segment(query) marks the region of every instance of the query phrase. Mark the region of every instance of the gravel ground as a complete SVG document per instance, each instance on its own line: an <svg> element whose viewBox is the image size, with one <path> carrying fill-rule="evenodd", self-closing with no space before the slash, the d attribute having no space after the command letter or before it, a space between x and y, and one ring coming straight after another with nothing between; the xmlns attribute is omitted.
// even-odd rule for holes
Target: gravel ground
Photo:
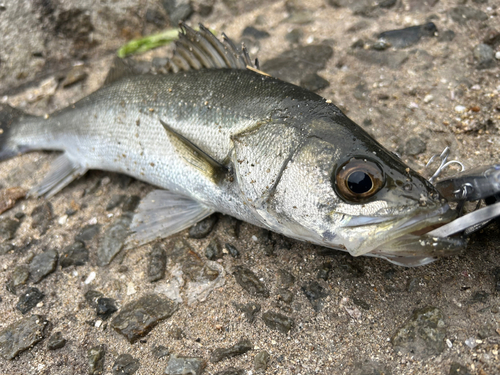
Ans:
<svg viewBox="0 0 500 375"><path fill-rule="evenodd" d="M179 363L203 374L343 374L499 374L500 316L500 272L499 229L494 226L473 235L466 253L417 268L402 268L374 258L357 258L295 241L222 216L171 238L120 253L107 265L105 253L121 247L124 230L138 200L154 188L118 174L92 171L49 200L22 199L0 216L0 366L2 374L174 374ZM499 161L500 141L500 9L494 0L307 1L250 2L193 0L190 24L203 23L219 33L223 31L237 41L242 39L270 74L313 89L334 103L389 149L399 153L407 164L429 176L424 163L449 145L453 156L469 167ZM161 30L189 13L188 2L129 0L119 2L43 0L35 1L0 1L0 100L38 116L66 106L96 90L104 80L117 48L129 39ZM21 193L6 188L30 189L46 173L56 154L36 152L0 162L0 204ZM170 55L170 46L137 57L139 70L161 70L163 58ZM378 35L383 32L419 25L405 33ZM198 295L200 289L212 292Z"/></svg>

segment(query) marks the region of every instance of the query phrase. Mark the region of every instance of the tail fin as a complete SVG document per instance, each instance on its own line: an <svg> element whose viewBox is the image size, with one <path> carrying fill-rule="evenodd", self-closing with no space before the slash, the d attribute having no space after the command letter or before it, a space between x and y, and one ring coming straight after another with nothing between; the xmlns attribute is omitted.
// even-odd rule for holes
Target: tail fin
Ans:
<svg viewBox="0 0 500 375"><path fill-rule="evenodd" d="M13 130L19 122L22 117L28 116L23 112L17 109L13 108L8 105L4 104L0 104L0 161L10 158L19 154L24 151L14 142L13 137Z"/></svg>

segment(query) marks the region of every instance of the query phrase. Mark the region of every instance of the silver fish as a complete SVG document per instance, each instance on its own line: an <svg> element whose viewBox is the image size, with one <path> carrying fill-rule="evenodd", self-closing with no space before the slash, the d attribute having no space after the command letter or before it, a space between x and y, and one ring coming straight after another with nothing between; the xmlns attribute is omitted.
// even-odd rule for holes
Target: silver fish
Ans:
<svg viewBox="0 0 500 375"><path fill-rule="evenodd" d="M170 74L129 76L108 84L71 106L45 118L31 117L5 105L0 112L0 160L31 150L63 150L44 180L32 190L32 195L52 195L91 168L124 173L161 188L144 198L133 221L130 241L140 244L175 233L218 211L293 238L328 247L347 251L354 256L364 255L381 257L397 264L412 266L425 264L442 255L455 254L465 247L462 238L429 237L425 233L454 219L456 214L430 183L385 149L330 102L312 92L263 74L251 64L246 51L238 51L226 37L222 43L201 25L199 33L184 25L171 66L179 72Z"/></svg>

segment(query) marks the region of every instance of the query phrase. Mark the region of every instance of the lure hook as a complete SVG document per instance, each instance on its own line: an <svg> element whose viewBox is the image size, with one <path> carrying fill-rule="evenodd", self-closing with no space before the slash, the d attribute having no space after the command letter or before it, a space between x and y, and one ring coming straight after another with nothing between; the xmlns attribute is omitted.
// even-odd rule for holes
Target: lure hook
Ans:
<svg viewBox="0 0 500 375"><path fill-rule="evenodd" d="M436 178L441 174L443 170L453 164L458 164L461 168L460 172L464 171L465 169L464 165L459 161L458 160L454 160L448 161L448 159L450 152L450 148L447 146L440 155L436 154L432 156L426 165L427 168L431 164L438 158L440 159L440 164L436 171L434 173L429 179L429 182L433 183Z"/></svg>

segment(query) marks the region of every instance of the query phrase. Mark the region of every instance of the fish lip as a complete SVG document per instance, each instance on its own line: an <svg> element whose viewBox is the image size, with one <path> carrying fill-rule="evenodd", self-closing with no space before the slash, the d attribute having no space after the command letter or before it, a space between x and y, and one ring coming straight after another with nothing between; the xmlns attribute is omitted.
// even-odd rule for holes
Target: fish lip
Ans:
<svg viewBox="0 0 500 375"><path fill-rule="evenodd" d="M429 232L437 227L448 223L457 217L457 212L446 203L426 208L420 207L415 209L413 214L409 213L406 217L396 216L374 217L361 216L353 218L343 227L347 229L353 229L382 224L390 228L386 230L375 234L373 238L368 238L360 244L358 248L350 253L356 256L361 255L382 256L384 255L397 256L399 252L393 250L391 245L400 240L406 236L410 236L414 242L419 238L425 238L425 233ZM420 249L422 254L426 254L425 247Z"/></svg>

